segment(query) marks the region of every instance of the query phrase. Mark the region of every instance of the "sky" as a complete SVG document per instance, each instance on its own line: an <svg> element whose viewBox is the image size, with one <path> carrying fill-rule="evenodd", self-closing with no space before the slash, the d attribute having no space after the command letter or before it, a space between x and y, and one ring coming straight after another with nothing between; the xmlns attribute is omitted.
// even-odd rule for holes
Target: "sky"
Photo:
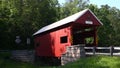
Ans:
<svg viewBox="0 0 120 68"><path fill-rule="evenodd" d="M89 0L90 2L88 3L93 4L94 4L98 6L100 8L101 5L106 5L107 4L111 7L115 7L119 9L120 9L120 0ZM61 4L65 2L67 0L59 0L59 4L60 2Z"/></svg>

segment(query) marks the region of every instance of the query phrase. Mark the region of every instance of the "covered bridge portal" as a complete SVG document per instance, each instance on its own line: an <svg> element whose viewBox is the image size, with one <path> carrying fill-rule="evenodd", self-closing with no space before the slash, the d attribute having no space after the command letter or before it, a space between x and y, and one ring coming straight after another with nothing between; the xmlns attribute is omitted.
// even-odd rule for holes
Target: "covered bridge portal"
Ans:
<svg viewBox="0 0 120 68"><path fill-rule="evenodd" d="M82 11L65 18L61 20L50 25L46 26L39 30L35 33L33 34L34 36L35 47L36 55L39 56L47 56L60 57L64 52L65 54L66 48L66 46L68 46L80 44L86 44L87 47L88 46L97 46L97 29L101 24L102 26L102 24L98 18L93 14L91 10L87 9L86 9ZM93 43L90 44L92 45L89 45L87 44L90 39L91 38ZM87 39L89 40L86 40Z"/></svg>

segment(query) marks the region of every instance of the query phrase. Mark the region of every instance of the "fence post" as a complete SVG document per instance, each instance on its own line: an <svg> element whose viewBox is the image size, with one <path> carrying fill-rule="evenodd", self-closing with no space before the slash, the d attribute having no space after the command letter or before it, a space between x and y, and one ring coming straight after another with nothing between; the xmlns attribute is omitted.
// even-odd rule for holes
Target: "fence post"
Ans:
<svg viewBox="0 0 120 68"><path fill-rule="evenodd" d="M113 56L113 48L114 50L113 46L110 46L110 56Z"/></svg>
<svg viewBox="0 0 120 68"><path fill-rule="evenodd" d="M93 55L95 55L95 45L93 48Z"/></svg>
<svg viewBox="0 0 120 68"><path fill-rule="evenodd" d="M84 47L85 45L84 44L80 44L79 46L80 50L80 57L85 57L85 51Z"/></svg>

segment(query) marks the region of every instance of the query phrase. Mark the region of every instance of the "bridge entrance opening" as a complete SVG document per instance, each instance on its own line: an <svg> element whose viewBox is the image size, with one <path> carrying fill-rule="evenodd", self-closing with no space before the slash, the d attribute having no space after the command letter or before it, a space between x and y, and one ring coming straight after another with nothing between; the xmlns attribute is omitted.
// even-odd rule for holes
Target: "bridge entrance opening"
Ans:
<svg viewBox="0 0 120 68"><path fill-rule="evenodd" d="M96 42L97 38L96 40L97 37L96 32L96 27L95 26L85 25L80 25L76 24L78 25L74 25L72 29L72 45L83 44L85 44L87 46L96 46L97 44L97 40Z"/></svg>

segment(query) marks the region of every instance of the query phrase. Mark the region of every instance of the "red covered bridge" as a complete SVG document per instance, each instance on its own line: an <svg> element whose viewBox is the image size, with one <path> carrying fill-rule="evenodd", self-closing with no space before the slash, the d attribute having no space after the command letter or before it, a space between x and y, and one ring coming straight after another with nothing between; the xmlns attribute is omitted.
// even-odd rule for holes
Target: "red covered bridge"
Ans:
<svg viewBox="0 0 120 68"><path fill-rule="evenodd" d="M39 30L35 33L32 35L34 35L34 39L36 55L39 56L57 57L61 57L62 54L65 53L66 49L66 46L69 46L79 44L86 44L86 43L85 39L91 37L94 39L93 44L91 45L96 46L97 46L97 39L96 41L97 34L97 30L100 25L102 25L102 23L100 21L94 14L91 10L87 9L86 9L82 11L65 18L61 20L47 26L46 26Z"/></svg>

